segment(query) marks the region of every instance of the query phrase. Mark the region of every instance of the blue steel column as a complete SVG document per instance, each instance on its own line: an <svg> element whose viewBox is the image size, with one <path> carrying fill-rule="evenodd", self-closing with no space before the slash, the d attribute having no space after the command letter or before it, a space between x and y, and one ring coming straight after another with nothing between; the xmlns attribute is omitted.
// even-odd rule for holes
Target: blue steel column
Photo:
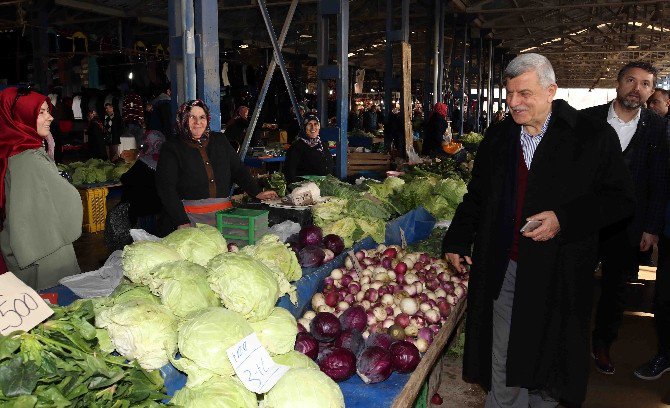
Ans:
<svg viewBox="0 0 670 408"><path fill-rule="evenodd" d="M339 70L338 74L336 94L337 96L337 110L336 117L339 130L339 140L337 146L337 155L336 159L337 175L342 178L346 177L347 171L347 149L348 141L347 137L348 111L348 84L349 80L348 71L348 61L349 17L349 0L340 0L340 11L337 17L338 43L337 44L337 61Z"/></svg>
<svg viewBox="0 0 670 408"><path fill-rule="evenodd" d="M168 17L170 48L170 69L169 67L172 94L171 101L171 117L175 118L178 105L185 101L184 61L182 37L183 32L181 0L168 0Z"/></svg>
<svg viewBox="0 0 670 408"><path fill-rule="evenodd" d="M477 91L477 110L475 118L476 124L475 129L476 127L477 132L481 132L480 123L479 118L481 117L483 102L482 100L483 96L483 91L482 76L483 66L482 62L483 52L483 39L480 33L478 40L478 55L477 59L478 63L478 68Z"/></svg>
<svg viewBox="0 0 670 408"><path fill-rule="evenodd" d="M438 87L439 79L439 34L440 32L439 27L440 17L439 19L440 1L442 0L434 0L434 13L433 50L433 83L432 90L433 88L432 103L433 105L439 101Z"/></svg>
<svg viewBox="0 0 670 408"><path fill-rule="evenodd" d="M181 0L183 36L182 35L183 46L182 51L184 56L185 76L185 96L186 100L196 99L196 74L195 51L194 14L193 0Z"/></svg>
<svg viewBox="0 0 670 408"><path fill-rule="evenodd" d="M195 28L197 33L197 45L196 66L197 96L205 102L209 108L211 117L210 128L214 131L221 131L220 96L219 55L218 22L218 9L217 2L204 0L195 0Z"/></svg>
<svg viewBox="0 0 670 408"><path fill-rule="evenodd" d="M348 87L349 80L348 73L348 45L349 23L349 0L319 0L317 4L317 43L318 107L322 125L321 134L324 140L337 140L336 175L341 178L346 177L347 155ZM327 86L328 80L336 80L336 94L337 98L336 111L337 127L327 127L327 99L328 91ZM328 24L331 17L337 17L337 39L336 64L330 65L328 60L329 56L329 48Z"/></svg>
<svg viewBox="0 0 670 408"><path fill-rule="evenodd" d="M297 102L292 84L286 68L280 46L279 45L277 39L267 8L265 0L258 0L258 4L266 26L271 42L273 46L275 59L279 66L293 107L298 121L301 119Z"/></svg>

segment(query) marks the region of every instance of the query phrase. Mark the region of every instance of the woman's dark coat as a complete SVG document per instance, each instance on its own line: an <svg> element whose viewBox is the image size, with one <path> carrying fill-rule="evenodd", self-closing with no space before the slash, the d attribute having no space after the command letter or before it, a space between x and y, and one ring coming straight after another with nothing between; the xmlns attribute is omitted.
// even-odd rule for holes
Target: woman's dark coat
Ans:
<svg viewBox="0 0 670 408"><path fill-rule="evenodd" d="M519 240L518 266L507 362L507 385L546 390L550 395L572 403L584 401L589 369L589 323L592 304L593 276L597 261L598 232L602 227L630 215L634 206L633 186L623 160L617 137L613 129L577 111L560 99L553 103L551 123L535 153L529 173L523 211L523 218L548 210L556 212L561 229L557 237L545 242L536 242L522 236ZM492 322L493 299L498 297L509 258L514 228L516 171L521 154L519 144L520 127L509 118L490 127L478 151L468 190L444 239L443 251L466 255L473 253L468 296L468 312L464 361L464 377L490 389L491 374Z"/></svg>

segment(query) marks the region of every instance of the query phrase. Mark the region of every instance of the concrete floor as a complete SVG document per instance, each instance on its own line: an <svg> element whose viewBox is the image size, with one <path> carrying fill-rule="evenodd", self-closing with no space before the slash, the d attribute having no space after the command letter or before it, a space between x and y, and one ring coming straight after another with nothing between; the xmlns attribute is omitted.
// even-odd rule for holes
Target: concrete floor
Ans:
<svg viewBox="0 0 670 408"><path fill-rule="evenodd" d="M609 376L601 375L592 367L587 397L584 408L670 408L670 373L666 373L660 380L650 382L639 380L631 374L635 368L653 355L656 349L656 337L650 308L654 274L652 270L640 274L642 279L641 284L630 287L628 311L625 316L618 339L611 351L617 370L616 374ZM446 357L438 366L440 380L434 382L429 391L428 399L437 391L445 401L438 407L461 408L475 408L483 406L484 393L478 386L465 383L461 379L461 358ZM110 254L104 244L103 232L91 234L85 233L74 245L82 272L98 269ZM436 406L428 403L429 407Z"/></svg>

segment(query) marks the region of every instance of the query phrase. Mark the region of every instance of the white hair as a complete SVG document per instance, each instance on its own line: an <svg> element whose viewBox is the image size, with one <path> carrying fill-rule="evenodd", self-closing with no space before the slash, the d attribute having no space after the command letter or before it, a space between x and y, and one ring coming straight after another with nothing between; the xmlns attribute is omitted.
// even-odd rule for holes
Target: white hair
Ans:
<svg viewBox="0 0 670 408"><path fill-rule="evenodd" d="M505 79L512 79L531 71L535 71L537 73L541 87L548 87L553 84L556 84L556 77L551 63L545 56L534 53L528 53L526 54L522 54L514 58L508 65L505 70L503 75Z"/></svg>

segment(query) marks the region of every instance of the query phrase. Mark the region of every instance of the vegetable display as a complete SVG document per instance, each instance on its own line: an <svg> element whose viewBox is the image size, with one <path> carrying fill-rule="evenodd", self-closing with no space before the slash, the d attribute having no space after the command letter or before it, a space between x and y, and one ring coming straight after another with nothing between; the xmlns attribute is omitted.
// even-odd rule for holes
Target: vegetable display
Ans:
<svg viewBox="0 0 670 408"><path fill-rule="evenodd" d="M322 370L338 382L342 377L342 368L334 369L332 364L322 364L323 359L334 349L345 348L356 357L357 374L367 383L383 382L394 370L403 373L413 372L420 360L420 354L425 352L459 300L467 293L468 275L452 273L446 262L424 253L409 252L397 246L380 245L374 249L358 251L354 254L362 270L356 271L352 258L346 258L344 265L335 269L323 280L323 290L313 295L311 302L312 310L306 312L297 322L306 331L298 334L295 349L312 358L316 356ZM345 357L334 360L343 366L347 366ZM322 352L317 352L317 343Z"/></svg>
<svg viewBox="0 0 670 408"><path fill-rule="evenodd" d="M327 408L345 408L344 397L338 385L330 378L320 371L309 368L296 368L288 371L265 396L259 405L262 408L312 408L316 407Z"/></svg>
<svg viewBox="0 0 670 408"><path fill-rule="evenodd" d="M94 315L92 301L83 299L67 307L53 307L54 315L48 320L28 332L18 332L0 337L0 407L88 407L111 408L129 406L147 408L163 406L161 402L165 397L162 379L158 371L146 372L135 362L127 362L125 358L108 354L100 348L95 329L91 323Z"/></svg>
<svg viewBox="0 0 670 408"><path fill-rule="evenodd" d="M118 181L120 177L133 165L124 163L120 164L115 164L111 162L98 159L90 159L85 162L74 162L67 164L58 164L59 171L64 171L72 176L72 184L79 185Z"/></svg>

